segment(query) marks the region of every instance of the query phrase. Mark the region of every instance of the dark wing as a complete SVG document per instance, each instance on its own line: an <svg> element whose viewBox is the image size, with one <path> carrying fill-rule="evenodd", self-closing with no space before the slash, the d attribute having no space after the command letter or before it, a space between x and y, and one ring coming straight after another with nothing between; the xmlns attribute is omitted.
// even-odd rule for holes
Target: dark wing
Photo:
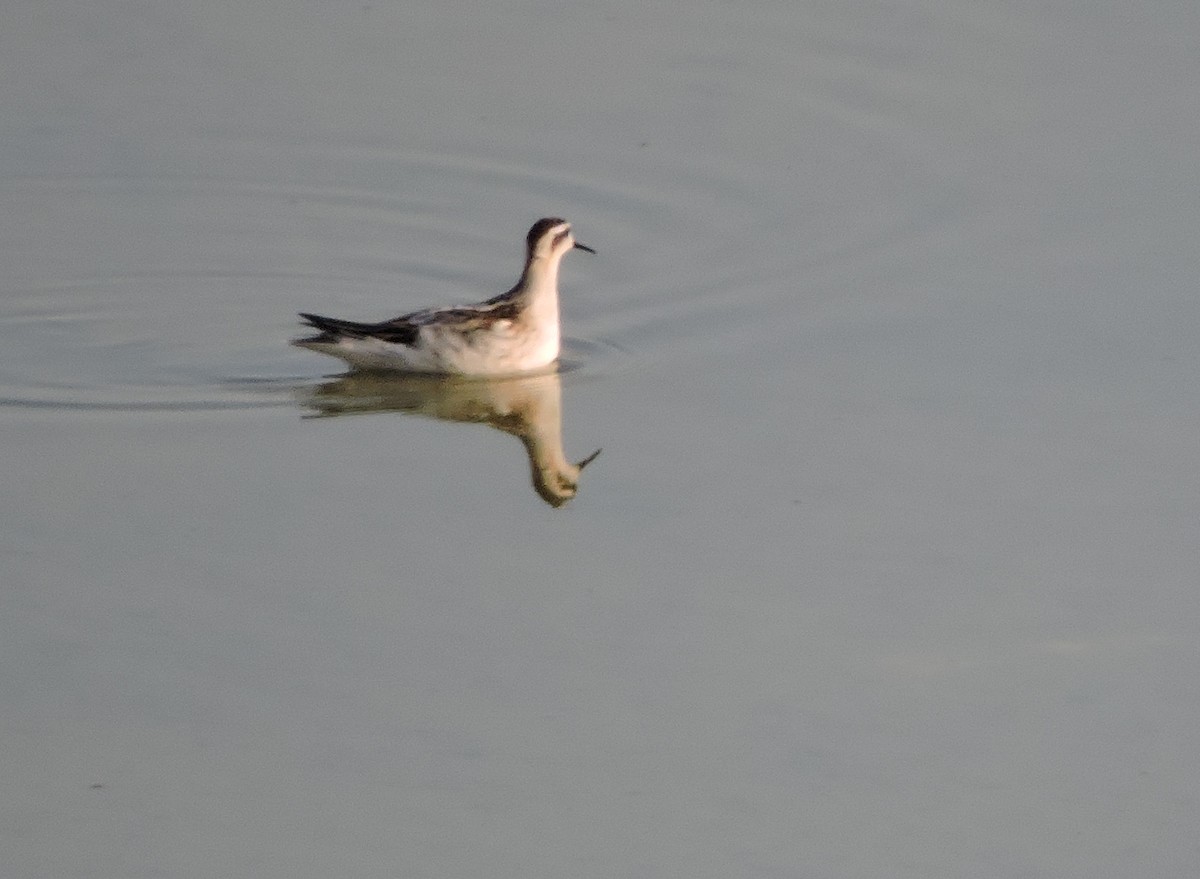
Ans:
<svg viewBox="0 0 1200 879"><path fill-rule="evenodd" d="M435 326L469 335L475 331L491 329L497 322L515 320L519 314L519 308L513 301L506 299L494 299L477 306L441 308L418 312L408 315L404 318L418 326L423 325Z"/></svg>
<svg viewBox="0 0 1200 879"><path fill-rule="evenodd" d="M518 304L502 295L479 306L459 308L437 308L418 311L379 323L361 323L306 313L299 314L308 325L320 331L320 335L302 341L315 342L335 342L342 338L375 338L387 342L411 347L415 346L421 326L435 326L469 335L477 331L489 329L499 321L515 319L519 313Z"/></svg>
<svg viewBox="0 0 1200 879"><path fill-rule="evenodd" d="M320 331L320 335L304 341L325 342L335 342L341 338L377 338L390 343L411 346L416 342L419 326L406 316L379 323L362 323L327 317L301 312L300 317L310 326Z"/></svg>

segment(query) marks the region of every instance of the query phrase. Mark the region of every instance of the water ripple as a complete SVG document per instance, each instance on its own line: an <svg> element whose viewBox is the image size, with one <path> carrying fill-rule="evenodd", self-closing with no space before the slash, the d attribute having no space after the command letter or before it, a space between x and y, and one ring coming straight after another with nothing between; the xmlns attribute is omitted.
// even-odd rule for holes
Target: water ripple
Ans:
<svg viewBox="0 0 1200 879"><path fill-rule="evenodd" d="M678 335L704 332L713 294L728 296L729 282L711 277L711 260L696 260L709 236L693 235L686 246L666 253L658 241L659 272L646 272L647 229L695 229L705 213L749 200L749 186L738 180L640 153L630 157L630 172L592 180L530 160L527 166L460 152L408 154L369 145L209 139L192 144L200 154L227 156L230 176L103 177L99 176L22 177L0 181L0 192L30 220L13 238L22 260L10 265L0 295L0 406L63 410L182 411L261 408L285 404L263 393L263 387L301 383L335 365L289 347L297 311L323 309L366 320L381 319L418 307L478 300L508 287L518 271L523 224L549 211L570 215L602 253L599 261L576 260L563 277L566 337L560 370L575 379L610 375L652 339L671 339L654 328L666 322ZM646 184L669 168L674 194ZM287 180L276 180L279 164L290 169Z"/></svg>

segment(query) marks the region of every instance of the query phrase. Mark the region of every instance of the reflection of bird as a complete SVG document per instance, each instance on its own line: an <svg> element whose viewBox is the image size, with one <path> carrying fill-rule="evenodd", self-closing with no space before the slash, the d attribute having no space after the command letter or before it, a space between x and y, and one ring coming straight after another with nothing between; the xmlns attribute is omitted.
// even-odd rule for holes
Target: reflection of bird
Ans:
<svg viewBox="0 0 1200 879"><path fill-rule="evenodd" d="M301 313L307 324L320 331L317 335L295 340L293 344L343 359L361 369L483 376L510 375L542 369L555 361L561 346L557 277L561 259L572 247L594 253L590 248L576 242L566 221L548 217L535 223L528 233L525 265L521 277L512 289L477 305L419 310L381 323L361 323Z"/></svg>
<svg viewBox="0 0 1200 879"><path fill-rule="evenodd" d="M391 411L401 411L449 421L483 423L520 438L527 452L534 489L549 504L558 508L577 494L580 471L600 454L599 449L575 464L567 461L562 445L561 379L556 372L528 376L503 378L485 381L426 375L386 375L378 373L352 373L318 386L304 402L322 416Z"/></svg>

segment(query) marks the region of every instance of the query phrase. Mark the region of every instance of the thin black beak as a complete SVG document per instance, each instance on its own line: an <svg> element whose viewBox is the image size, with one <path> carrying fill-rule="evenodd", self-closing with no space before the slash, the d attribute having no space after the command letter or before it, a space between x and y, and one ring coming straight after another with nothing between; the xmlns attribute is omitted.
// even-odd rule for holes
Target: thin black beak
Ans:
<svg viewBox="0 0 1200 879"><path fill-rule="evenodd" d="M573 245L575 249L579 249L592 254L596 254L595 250L583 244L577 242Z"/></svg>

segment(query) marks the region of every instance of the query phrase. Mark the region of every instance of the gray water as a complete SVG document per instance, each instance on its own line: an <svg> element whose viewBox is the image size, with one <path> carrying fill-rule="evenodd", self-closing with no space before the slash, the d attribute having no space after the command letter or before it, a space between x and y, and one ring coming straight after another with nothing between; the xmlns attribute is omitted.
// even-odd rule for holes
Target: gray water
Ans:
<svg viewBox="0 0 1200 879"><path fill-rule="evenodd" d="M1200 10L1194 2L922 2L478 4L115 3L8 4L0 31L0 855L4 877L1192 877L1200 870L1200 452L1200 162ZM562 281L566 350L559 376L500 389L341 378L339 362L287 346L301 309L365 320L491 296L513 283L528 225L561 214L599 254L568 256ZM601 446L574 491L550 482Z"/></svg>

